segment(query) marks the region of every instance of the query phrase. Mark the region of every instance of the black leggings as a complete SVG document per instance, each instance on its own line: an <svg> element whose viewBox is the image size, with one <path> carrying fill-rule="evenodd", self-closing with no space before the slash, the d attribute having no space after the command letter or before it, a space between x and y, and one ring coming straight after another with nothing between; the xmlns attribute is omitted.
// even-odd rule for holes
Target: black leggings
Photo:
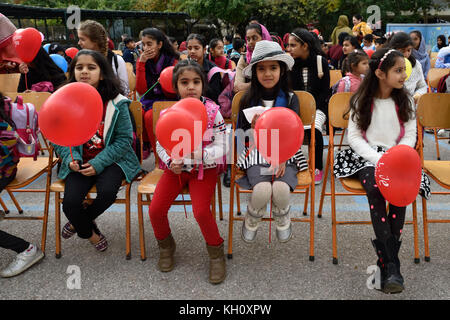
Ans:
<svg viewBox="0 0 450 320"><path fill-rule="evenodd" d="M366 167L357 173L359 179L367 194L369 204L372 223L375 233L377 239L384 242L392 235L399 239L404 225L405 217L406 207L399 207L389 204L389 215L387 215L386 208L386 201L376 185L374 173L375 173L375 167Z"/></svg>
<svg viewBox="0 0 450 320"><path fill-rule="evenodd" d="M324 145L322 132L317 129L315 129L315 168L321 170L322 172L323 168L323 151ZM310 142L311 136L311 129L306 129L305 131L304 129L305 139Z"/></svg>
<svg viewBox="0 0 450 320"><path fill-rule="evenodd" d="M77 172L70 172L65 181L65 188L63 204L63 210L67 218L75 229L80 238L87 239L91 237L94 226L93 221L113 204L116 199L118 191L124 178L124 173L118 165L114 164L105 168L102 173L92 176L85 176ZM96 197L90 205L85 208L83 202L88 192L96 184L97 193Z"/></svg>
<svg viewBox="0 0 450 320"><path fill-rule="evenodd" d="M7 249L9 249L15 251L16 253L20 253L24 251L29 247L30 243L22 239L1 230L0 231L0 247ZM14 180L15 176L15 174L10 177L6 178L1 178L0 181L0 192L12 181Z"/></svg>

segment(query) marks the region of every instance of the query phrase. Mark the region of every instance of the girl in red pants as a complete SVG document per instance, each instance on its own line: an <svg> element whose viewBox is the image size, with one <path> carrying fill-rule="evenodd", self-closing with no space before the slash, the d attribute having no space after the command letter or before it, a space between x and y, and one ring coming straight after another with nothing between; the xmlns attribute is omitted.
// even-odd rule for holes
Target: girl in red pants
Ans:
<svg viewBox="0 0 450 320"><path fill-rule="evenodd" d="M208 141L203 141L203 147L193 152L189 157L178 161L171 159L158 142L156 148L161 162L160 166L166 167L164 173L157 185L149 210L150 219L160 251L158 266L161 271L166 272L171 271L174 266L175 243L171 233L168 218L168 212L172 204L184 186L188 185L191 198L194 216L199 225L206 243L207 250L210 257L210 263L209 282L214 283L220 283L225 279L226 273L223 240L220 235L216 222L211 213L210 201L214 192L219 170L224 164L223 160L226 153L227 140L226 127L218 106L213 101L202 96L206 89L206 79L199 64L192 60L181 60L174 69L173 82L174 88L180 98L194 97L201 100L205 106L208 116L208 132L213 132Z"/></svg>

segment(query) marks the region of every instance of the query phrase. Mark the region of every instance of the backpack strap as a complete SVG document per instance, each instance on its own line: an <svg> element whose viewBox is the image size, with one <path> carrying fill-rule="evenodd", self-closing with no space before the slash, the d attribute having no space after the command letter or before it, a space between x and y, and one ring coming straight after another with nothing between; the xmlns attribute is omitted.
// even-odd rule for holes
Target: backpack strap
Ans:
<svg viewBox="0 0 450 320"><path fill-rule="evenodd" d="M344 79L344 83L345 87L344 88L344 92L350 92L351 86L351 82L349 77L347 76L346 76L342 79Z"/></svg>
<svg viewBox="0 0 450 320"><path fill-rule="evenodd" d="M323 75L324 75L322 65L322 57L321 55L317 55L316 57L317 61L318 77L320 79L322 79Z"/></svg>

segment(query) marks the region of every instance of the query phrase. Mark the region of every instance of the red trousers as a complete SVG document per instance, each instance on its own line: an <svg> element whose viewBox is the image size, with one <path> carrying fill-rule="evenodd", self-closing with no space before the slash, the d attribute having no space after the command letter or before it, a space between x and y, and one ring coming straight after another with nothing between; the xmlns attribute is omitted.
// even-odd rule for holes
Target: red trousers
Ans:
<svg viewBox="0 0 450 320"><path fill-rule="evenodd" d="M183 172L179 175L175 174L167 168L158 183L149 208L149 215L156 239L161 240L165 239L171 232L168 219L168 212L173 202L180 193L183 186L188 185L192 204L193 213L196 220L199 225L204 238L207 244L211 246L217 246L222 244L223 240L220 235L215 219L212 215L210 206L212 197L214 192L218 174L216 168L204 170L203 180L197 180L198 171L194 170L191 173Z"/></svg>
<svg viewBox="0 0 450 320"><path fill-rule="evenodd" d="M156 153L156 140L155 135L153 129L153 114L152 109L149 110L145 112L143 109L144 128L143 137L144 142L145 141L149 141L153 150L154 153Z"/></svg>

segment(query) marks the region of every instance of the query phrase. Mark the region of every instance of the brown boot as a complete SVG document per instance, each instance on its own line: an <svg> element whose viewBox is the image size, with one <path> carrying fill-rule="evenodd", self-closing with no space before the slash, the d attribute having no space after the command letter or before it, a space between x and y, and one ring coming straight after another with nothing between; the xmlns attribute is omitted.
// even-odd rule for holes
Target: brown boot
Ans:
<svg viewBox="0 0 450 320"><path fill-rule="evenodd" d="M171 234L170 234L163 240L157 240L160 253L158 264L160 271L165 272L169 272L173 270L174 266L174 257L173 257L176 247L175 241L174 240Z"/></svg>
<svg viewBox="0 0 450 320"><path fill-rule="evenodd" d="M221 283L226 277L226 266L224 252L224 243L218 246L211 246L207 245L207 249L210 259L210 264L209 279L210 283L217 284Z"/></svg>

